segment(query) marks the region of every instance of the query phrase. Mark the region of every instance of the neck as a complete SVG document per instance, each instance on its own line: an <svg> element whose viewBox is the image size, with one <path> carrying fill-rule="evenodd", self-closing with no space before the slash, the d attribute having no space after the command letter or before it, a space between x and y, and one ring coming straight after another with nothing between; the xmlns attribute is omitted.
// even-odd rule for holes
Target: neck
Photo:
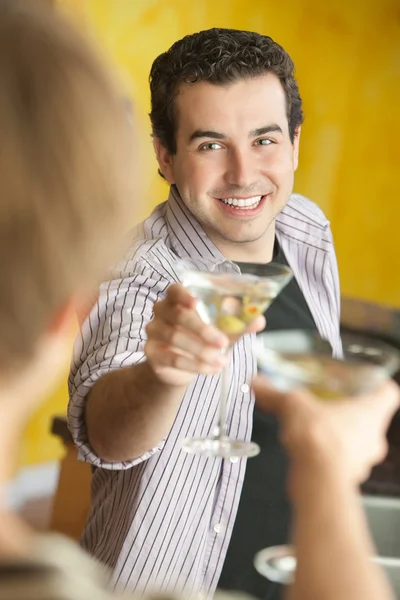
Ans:
<svg viewBox="0 0 400 600"><path fill-rule="evenodd" d="M38 345L35 355L25 367L4 373L0 377L0 557L7 555L21 555L26 553L34 539L34 534L18 515L14 513L9 505L6 493L9 480L15 475L19 454L21 438L27 422L35 409L48 394L60 377L65 363L66 350L69 346L69 336L59 333L46 336Z"/></svg>
<svg viewBox="0 0 400 600"><path fill-rule="evenodd" d="M269 262L273 259L273 255L275 239L275 221L273 221L264 235L257 240L250 242L245 242L241 243L233 242L223 239L216 239L211 232L206 232L209 237L218 249L226 258L236 262L265 264Z"/></svg>
<svg viewBox="0 0 400 600"><path fill-rule="evenodd" d="M20 413L20 411L12 411L9 405L14 402L11 398L9 402L7 402L0 391L0 486L4 486L8 480L12 477L15 472L19 451L22 432L26 421ZM4 501L1 497L0 501Z"/></svg>

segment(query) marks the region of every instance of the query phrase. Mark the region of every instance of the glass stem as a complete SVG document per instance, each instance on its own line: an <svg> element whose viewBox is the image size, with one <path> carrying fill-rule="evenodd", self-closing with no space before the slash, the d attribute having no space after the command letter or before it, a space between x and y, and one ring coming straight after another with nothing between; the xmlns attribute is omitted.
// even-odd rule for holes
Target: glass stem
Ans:
<svg viewBox="0 0 400 600"><path fill-rule="evenodd" d="M219 418L217 427L216 436L220 438L222 437L226 437L227 423L227 407L230 384L230 373L231 351L231 347L227 347L224 351L226 358L226 364L223 369L221 373L221 390L219 410Z"/></svg>

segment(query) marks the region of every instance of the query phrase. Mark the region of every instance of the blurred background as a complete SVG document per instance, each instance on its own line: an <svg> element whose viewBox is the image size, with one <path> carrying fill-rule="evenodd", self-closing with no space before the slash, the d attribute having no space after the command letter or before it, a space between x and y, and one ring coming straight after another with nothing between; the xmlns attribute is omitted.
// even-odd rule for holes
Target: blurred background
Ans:
<svg viewBox="0 0 400 600"><path fill-rule="evenodd" d="M145 132L143 152L150 162L150 186L131 222L145 217L155 205L166 199L168 189L157 175L149 132L149 106L148 73L155 57L184 35L215 26L252 30L269 35L282 45L294 59L306 117L302 133L299 168L294 189L314 200L325 212L331 221L337 249L343 295L400 309L400 116L400 0L280 0L199 0L191 4L186 0L54 0L54 4L60 4L92 39L121 78L127 96L134 98L136 115ZM23 440L20 463L24 467L58 460L63 452L62 443L48 432L53 415L65 413L67 403L66 372L64 381L29 423Z"/></svg>

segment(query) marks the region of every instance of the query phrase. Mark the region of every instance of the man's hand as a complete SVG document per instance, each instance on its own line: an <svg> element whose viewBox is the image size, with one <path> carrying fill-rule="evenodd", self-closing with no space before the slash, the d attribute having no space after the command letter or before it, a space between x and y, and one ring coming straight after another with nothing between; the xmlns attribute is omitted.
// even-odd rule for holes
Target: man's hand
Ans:
<svg viewBox="0 0 400 600"><path fill-rule="evenodd" d="M145 351L149 365L160 380L169 385L184 386L189 385L197 374L212 375L220 372L225 363L225 357L223 351L228 345L229 341L227 336L214 327L206 324L199 315L196 309L197 300L181 284L174 284L169 287L166 298L154 304L154 317L147 327L148 340L145 347ZM265 323L264 317L259 317L247 331L253 332L261 330Z"/></svg>
<svg viewBox="0 0 400 600"><path fill-rule="evenodd" d="M292 466L308 469L330 469L342 475L353 485L358 485L368 477L371 468L385 457L387 450L386 431L393 415L399 407L399 387L392 381L386 383L369 395L353 398L346 398L336 401L321 401L305 390L282 394L269 386L268 381L263 377L257 377L254 383L257 405L262 411L275 413L280 418L282 431L281 438L290 455Z"/></svg>

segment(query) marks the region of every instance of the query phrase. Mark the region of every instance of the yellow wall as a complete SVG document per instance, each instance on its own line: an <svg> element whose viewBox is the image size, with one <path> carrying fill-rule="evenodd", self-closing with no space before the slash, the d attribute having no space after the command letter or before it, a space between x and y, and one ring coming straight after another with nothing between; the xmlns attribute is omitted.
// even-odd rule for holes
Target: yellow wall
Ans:
<svg viewBox="0 0 400 600"><path fill-rule="evenodd" d="M337 247L343 294L400 307L400 203L399 199L400 129L399 108L400 86L400 9L398 0L325 0L201 0L191 3L186 0L58 0L91 35L108 57L118 66L128 91L135 99L140 120L148 128L149 93L147 78L153 59L183 35L213 26L249 29L270 35L288 50L295 62L305 109L306 121L303 130L300 166L296 180L296 190L310 197L320 205L331 219ZM24 444L24 462L54 457L59 447L45 433L51 413L66 410L66 392L63 386L29 426ZM166 186L156 177L154 165L151 193L142 203L140 217L145 216L151 207L166 198Z"/></svg>

